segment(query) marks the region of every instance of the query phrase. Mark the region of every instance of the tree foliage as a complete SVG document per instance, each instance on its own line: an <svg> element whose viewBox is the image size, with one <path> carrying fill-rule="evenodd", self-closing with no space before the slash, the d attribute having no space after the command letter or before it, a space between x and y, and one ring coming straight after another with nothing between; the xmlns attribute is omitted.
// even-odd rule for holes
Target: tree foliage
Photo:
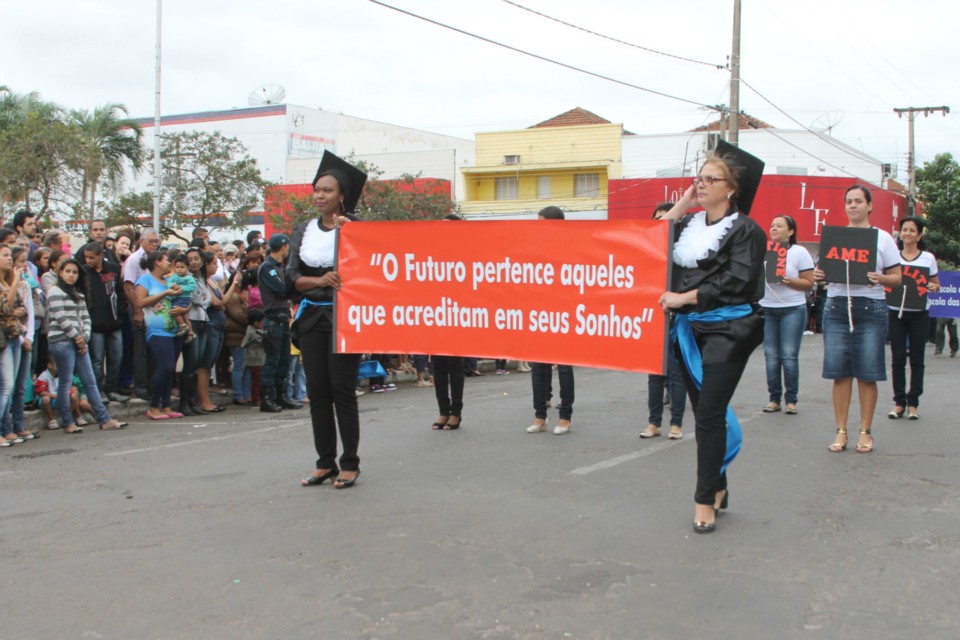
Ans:
<svg viewBox="0 0 960 640"><path fill-rule="evenodd" d="M235 138L228 138L217 132L185 132L164 136L161 147L161 158L163 177L161 197L161 227L171 233L176 229L198 226L220 226L230 228L242 228L247 226L249 212L262 206L265 188L270 184L263 179L256 161L248 154L245 146Z"/></svg>
<svg viewBox="0 0 960 640"><path fill-rule="evenodd" d="M925 242L930 250L937 258L955 265L960 264L960 166L950 153L938 154L932 162L925 163L923 167L917 170L917 181L918 199L923 203L923 211L928 223L924 236Z"/></svg>
<svg viewBox="0 0 960 640"><path fill-rule="evenodd" d="M457 205L451 200L446 183L440 180L423 181L419 175L406 174L397 179L382 179L383 171L371 163L355 159L351 154L343 158L369 175L356 212L361 218L368 220L423 220L440 219L449 214L457 212ZM270 217L272 222L278 229L289 230L301 222L318 216L310 196L277 191L273 200Z"/></svg>

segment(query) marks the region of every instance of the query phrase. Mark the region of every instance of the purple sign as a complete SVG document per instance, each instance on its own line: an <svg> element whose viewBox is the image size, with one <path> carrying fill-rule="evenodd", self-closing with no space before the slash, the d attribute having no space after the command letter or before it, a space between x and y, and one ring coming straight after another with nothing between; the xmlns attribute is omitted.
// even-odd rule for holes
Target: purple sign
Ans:
<svg viewBox="0 0 960 640"><path fill-rule="evenodd" d="M944 318L960 318L960 272L939 271L940 292L928 294L930 316Z"/></svg>

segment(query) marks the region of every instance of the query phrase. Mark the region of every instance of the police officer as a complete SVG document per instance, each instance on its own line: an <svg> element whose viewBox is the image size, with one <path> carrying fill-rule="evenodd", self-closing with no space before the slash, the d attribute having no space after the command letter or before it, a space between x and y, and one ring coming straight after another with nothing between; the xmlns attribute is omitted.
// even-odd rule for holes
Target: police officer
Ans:
<svg viewBox="0 0 960 640"><path fill-rule="evenodd" d="M284 409L300 409L303 405L293 401L287 394L287 380L290 357L290 336L289 332L290 306L288 295L290 284L285 274L283 265L289 254L290 249L288 236L284 234L274 234L268 242L269 254L259 269L258 280L265 315L264 326L265 333L264 348L266 356L262 371L261 386L261 412L278 412Z"/></svg>

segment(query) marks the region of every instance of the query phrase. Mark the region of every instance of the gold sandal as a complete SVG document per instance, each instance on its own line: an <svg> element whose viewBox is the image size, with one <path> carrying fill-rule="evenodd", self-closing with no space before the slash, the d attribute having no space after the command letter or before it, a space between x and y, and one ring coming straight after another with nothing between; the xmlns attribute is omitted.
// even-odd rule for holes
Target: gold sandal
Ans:
<svg viewBox="0 0 960 640"><path fill-rule="evenodd" d="M868 453L874 450L874 444L871 433L870 429L860 429L860 435L870 435L872 440L868 443L864 443L858 442L856 449L857 453Z"/></svg>
<svg viewBox="0 0 960 640"><path fill-rule="evenodd" d="M846 450L848 442L844 442L842 445L836 441L828 447L828 451L833 452L842 452ZM845 438L847 433L845 428L838 428L837 431L838 436L842 434Z"/></svg>

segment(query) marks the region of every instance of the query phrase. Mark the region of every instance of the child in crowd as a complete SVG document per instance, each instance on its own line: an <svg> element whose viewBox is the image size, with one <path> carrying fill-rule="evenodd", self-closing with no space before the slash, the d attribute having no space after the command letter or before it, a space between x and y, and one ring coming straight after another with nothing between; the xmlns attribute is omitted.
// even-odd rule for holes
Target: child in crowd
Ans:
<svg viewBox="0 0 960 640"><path fill-rule="evenodd" d="M179 254L174 259L174 272L167 276L166 281L167 287L180 286L181 294L174 298L172 302L174 307L190 309L192 296L196 288L196 280L189 271L187 254ZM186 335L184 342L189 344L196 336L192 329L186 314L181 314L174 316L179 327L175 335L180 336Z"/></svg>
<svg viewBox="0 0 960 640"><path fill-rule="evenodd" d="M258 407L261 399L260 394L261 375L266 355L263 343L264 328L263 323L265 315L262 309L253 308L248 311L248 325L241 345L245 350L245 358L246 368L250 371L251 381L251 400L253 406Z"/></svg>
<svg viewBox="0 0 960 640"><path fill-rule="evenodd" d="M57 391L58 383L56 362L51 356L48 361L46 370L41 373L34 383L34 389L38 397L43 411L47 420L47 429L59 429L60 427L53 410L57 409ZM72 386L70 390L71 413L76 417L76 425L83 426L89 423L82 417L84 413L93 414L93 408L86 399L82 398L77 386Z"/></svg>

